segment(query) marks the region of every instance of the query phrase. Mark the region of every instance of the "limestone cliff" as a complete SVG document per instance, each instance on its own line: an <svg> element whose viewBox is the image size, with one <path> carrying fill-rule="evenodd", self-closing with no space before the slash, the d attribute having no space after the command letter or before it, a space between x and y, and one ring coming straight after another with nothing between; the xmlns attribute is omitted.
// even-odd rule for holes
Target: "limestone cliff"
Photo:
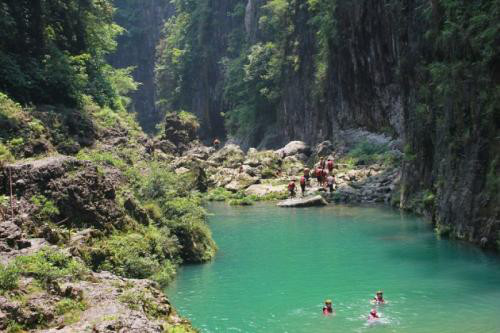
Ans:
<svg viewBox="0 0 500 333"><path fill-rule="evenodd" d="M178 49L182 56L172 54L162 65L181 63L165 67L159 82L167 96L169 108L190 111L200 115L205 137L219 135L222 124L220 114L224 114L225 130L245 146L279 146L296 138L312 144L329 139L336 143L344 139L344 130L358 128L389 135L398 139L405 154L400 201L400 206L427 214L440 232L495 247L500 225L499 208L499 93L500 71L499 28L499 1L476 1L464 3L459 1L389 0L336 1L240 0L224 6L221 1L177 8L177 17L189 17L183 22L185 30L170 29L167 46Z"/></svg>

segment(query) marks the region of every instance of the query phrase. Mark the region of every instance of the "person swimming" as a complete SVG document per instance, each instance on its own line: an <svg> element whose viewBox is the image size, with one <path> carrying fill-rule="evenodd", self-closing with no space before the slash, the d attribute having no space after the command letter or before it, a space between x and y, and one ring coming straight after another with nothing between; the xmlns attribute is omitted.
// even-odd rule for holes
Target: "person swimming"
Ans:
<svg viewBox="0 0 500 333"><path fill-rule="evenodd" d="M325 315L329 315L333 313L332 301L330 300L325 300L325 306L323 308L323 314Z"/></svg>
<svg viewBox="0 0 500 333"><path fill-rule="evenodd" d="M368 320L372 320L379 319L380 317L377 312L376 309L372 309L370 312L368 319Z"/></svg>
<svg viewBox="0 0 500 333"><path fill-rule="evenodd" d="M373 300L373 303L378 304L385 304L386 302L383 296L383 292L382 291L378 291L377 290L376 295Z"/></svg>

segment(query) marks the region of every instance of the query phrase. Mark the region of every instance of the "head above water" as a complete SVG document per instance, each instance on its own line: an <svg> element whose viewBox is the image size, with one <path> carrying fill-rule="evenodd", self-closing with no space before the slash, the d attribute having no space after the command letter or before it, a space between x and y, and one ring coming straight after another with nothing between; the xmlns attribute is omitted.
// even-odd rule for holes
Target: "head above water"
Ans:
<svg viewBox="0 0 500 333"><path fill-rule="evenodd" d="M325 305L332 305L332 300L328 299L326 300L325 301Z"/></svg>
<svg viewBox="0 0 500 333"><path fill-rule="evenodd" d="M377 291L376 294L378 296L382 296L383 295L383 291Z"/></svg>

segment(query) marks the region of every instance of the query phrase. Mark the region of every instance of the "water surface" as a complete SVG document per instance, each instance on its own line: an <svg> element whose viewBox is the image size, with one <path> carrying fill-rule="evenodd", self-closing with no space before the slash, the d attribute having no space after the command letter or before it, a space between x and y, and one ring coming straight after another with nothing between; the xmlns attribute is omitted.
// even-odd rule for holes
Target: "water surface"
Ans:
<svg viewBox="0 0 500 333"><path fill-rule="evenodd" d="M219 251L215 260L208 264L183 267L174 283L168 288L167 292L173 304L203 332L403 332L500 332L500 261L497 256L485 253L472 246L454 241L438 240L428 225L415 216L405 216L387 207L364 207L330 206L321 208L285 209L267 205L234 208L223 205L212 205L210 223ZM377 289L383 289L389 304L377 308L384 318L384 323L368 326L365 318L372 307L370 300ZM320 314L324 298L332 298L337 315L326 317Z"/></svg>

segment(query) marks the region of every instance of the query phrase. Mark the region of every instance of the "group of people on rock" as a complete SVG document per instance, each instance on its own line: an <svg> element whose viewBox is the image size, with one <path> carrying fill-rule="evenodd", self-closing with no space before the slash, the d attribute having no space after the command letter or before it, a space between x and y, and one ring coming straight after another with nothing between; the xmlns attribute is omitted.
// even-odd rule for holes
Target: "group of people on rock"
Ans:
<svg viewBox="0 0 500 333"><path fill-rule="evenodd" d="M373 304L377 305L381 305L386 304L386 302L383 296L383 292L381 291L377 291L375 296L371 302ZM332 303L333 302L329 299L325 301L325 305L323 307L323 314L326 315L330 315L335 313ZM372 308L368 316L368 320L375 320L380 318L380 316L376 308Z"/></svg>
<svg viewBox="0 0 500 333"><path fill-rule="evenodd" d="M319 186L329 190L329 194L333 192L335 183L334 166L334 162L332 158L324 159L324 157L320 157L320 159L318 163L312 172L312 176L316 178L318 185ZM306 187L310 186L311 170L307 167L303 169L303 174L300 178L299 182L302 196L304 196L306 191ZM292 198L296 196L296 179L292 178L288 185L288 189L289 193Z"/></svg>

